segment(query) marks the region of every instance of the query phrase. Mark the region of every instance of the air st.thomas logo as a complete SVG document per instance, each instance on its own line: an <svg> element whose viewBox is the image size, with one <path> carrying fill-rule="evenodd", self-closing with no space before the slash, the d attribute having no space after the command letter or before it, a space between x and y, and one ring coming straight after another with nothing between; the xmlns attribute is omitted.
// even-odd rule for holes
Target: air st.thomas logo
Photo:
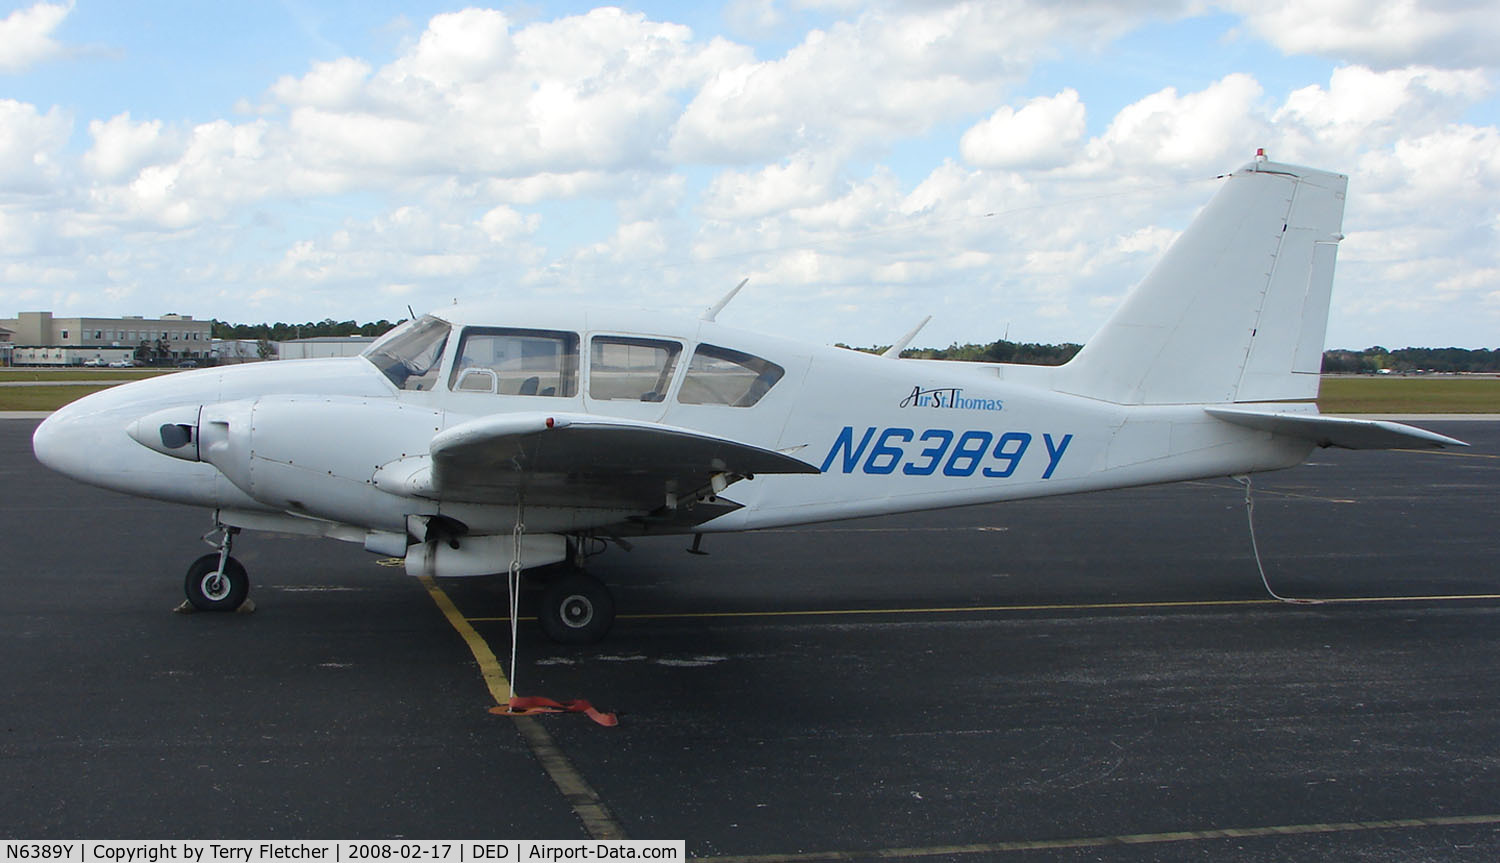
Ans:
<svg viewBox="0 0 1500 863"><path fill-rule="evenodd" d="M900 408L908 407L989 411L1003 411L1003 403L1000 399L964 397L962 388L940 388L924 390L919 387L914 387L910 394L900 402Z"/></svg>

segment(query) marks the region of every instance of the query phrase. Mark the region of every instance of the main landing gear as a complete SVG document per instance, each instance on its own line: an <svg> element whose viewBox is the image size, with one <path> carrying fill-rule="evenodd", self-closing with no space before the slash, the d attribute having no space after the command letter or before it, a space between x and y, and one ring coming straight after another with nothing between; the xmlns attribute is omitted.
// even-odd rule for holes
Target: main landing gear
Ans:
<svg viewBox="0 0 1500 863"><path fill-rule="evenodd" d="M221 525L204 537L205 541L215 532L222 531L222 537L218 544L218 551L204 555L193 562L186 573L185 590L187 601L196 611L232 612L237 610L245 603L249 589L249 579L245 567L230 555L233 537L239 532L238 528Z"/></svg>
<svg viewBox="0 0 1500 863"><path fill-rule="evenodd" d="M612 594L603 582L579 569L570 567L544 584L537 613L543 632L556 643L581 645L597 643L605 637L612 625L615 617L615 604Z"/></svg>

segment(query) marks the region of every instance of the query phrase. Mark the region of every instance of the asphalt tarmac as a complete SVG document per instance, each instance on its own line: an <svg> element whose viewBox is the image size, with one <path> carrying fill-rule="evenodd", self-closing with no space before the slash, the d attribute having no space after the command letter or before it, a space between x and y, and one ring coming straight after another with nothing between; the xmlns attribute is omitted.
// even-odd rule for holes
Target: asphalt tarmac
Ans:
<svg viewBox="0 0 1500 863"><path fill-rule="evenodd" d="M0 423L0 831L4 838L584 838L612 830L632 838L684 838L693 856L772 861L894 857L942 860L1496 860L1500 842L1500 422L1423 422L1475 445L1457 453L1319 451L1308 466L1257 478L1255 522L1268 577L1281 594L1339 601L1297 606L1268 600L1252 559L1241 488L1226 480L705 539L706 558L683 553L684 538L651 538L597 558L592 570L613 586L622 616L604 644L560 649L523 621L516 684L521 693L589 700L620 715L615 729L573 714L522 720L497 715L474 651L422 584L352 544L246 533L235 548L252 575L255 614L172 615L209 513L86 488L45 470L29 454L34 419ZM503 580L442 582L459 615L510 670Z"/></svg>

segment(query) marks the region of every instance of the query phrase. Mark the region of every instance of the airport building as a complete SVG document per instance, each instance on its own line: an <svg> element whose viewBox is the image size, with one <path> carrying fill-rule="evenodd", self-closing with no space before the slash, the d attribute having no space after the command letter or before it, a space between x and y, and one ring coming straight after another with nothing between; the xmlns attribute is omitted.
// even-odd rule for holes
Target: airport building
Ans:
<svg viewBox="0 0 1500 863"><path fill-rule="evenodd" d="M0 365L33 366L97 366L138 362L176 365L185 363L234 364L267 360L349 356L358 355L376 339L367 336L319 337L264 343L251 339L212 339L212 321L194 320L191 316L170 314L155 318L128 316L119 318L55 317L49 312L24 312L11 319L0 319Z"/></svg>
<svg viewBox="0 0 1500 863"><path fill-rule="evenodd" d="M9 331L10 363L17 365L78 365L137 359L172 363L206 358L210 352L212 325L210 321L197 321L186 315L169 314L156 318L129 316L118 318L79 317L56 318L49 312L22 312L14 319L0 319L0 330Z"/></svg>
<svg viewBox="0 0 1500 863"><path fill-rule="evenodd" d="M264 342L254 339L214 339L210 347L210 358L213 365L239 364L269 360L280 359L280 343L269 341Z"/></svg>
<svg viewBox="0 0 1500 863"><path fill-rule="evenodd" d="M372 337L355 335L342 337L315 337L291 340L279 344L279 355L281 359L296 359L353 356L360 354L376 339Z"/></svg>

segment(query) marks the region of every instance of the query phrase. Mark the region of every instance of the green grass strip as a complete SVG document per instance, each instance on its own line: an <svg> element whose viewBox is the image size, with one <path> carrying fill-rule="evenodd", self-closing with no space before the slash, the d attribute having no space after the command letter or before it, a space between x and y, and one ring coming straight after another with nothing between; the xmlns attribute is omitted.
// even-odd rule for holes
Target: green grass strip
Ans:
<svg viewBox="0 0 1500 863"><path fill-rule="evenodd" d="M0 369L0 382L52 382L108 380L126 381L147 378L172 373L170 369L112 369L106 368L32 369L11 367Z"/></svg>
<svg viewBox="0 0 1500 863"><path fill-rule="evenodd" d="M1380 377L1330 377L1322 380L1318 404L1321 412L1338 414L1425 413L1500 413L1500 378Z"/></svg>
<svg viewBox="0 0 1500 863"><path fill-rule="evenodd" d="M0 387L0 411L48 411L55 410L81 397L109 388L108 386L72 385L55 386Z"/></svg>

